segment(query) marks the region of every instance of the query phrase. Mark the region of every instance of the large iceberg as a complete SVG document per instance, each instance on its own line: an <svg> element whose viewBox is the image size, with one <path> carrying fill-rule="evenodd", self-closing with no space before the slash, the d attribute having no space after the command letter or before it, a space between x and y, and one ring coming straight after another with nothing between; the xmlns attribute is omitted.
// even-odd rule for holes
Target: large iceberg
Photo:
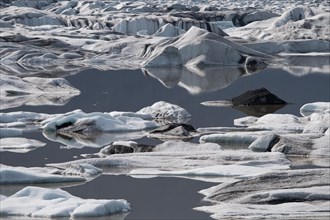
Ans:
<svg viewBox="0 0 330 220"><path fill-rule="evenodd" d="M158 45L149 46L143 56L144 56L146 60L142 65L147 68L156 67L171 67L188 65L186 66L195 66L199 67L216 65L221 66L238 66L244 63L247 56L253 56L271 59L272 57L267 55L250 49L235 43L221 36L193 26L187 32L177 39L175 39L166 44L162 43Z"/></svg>

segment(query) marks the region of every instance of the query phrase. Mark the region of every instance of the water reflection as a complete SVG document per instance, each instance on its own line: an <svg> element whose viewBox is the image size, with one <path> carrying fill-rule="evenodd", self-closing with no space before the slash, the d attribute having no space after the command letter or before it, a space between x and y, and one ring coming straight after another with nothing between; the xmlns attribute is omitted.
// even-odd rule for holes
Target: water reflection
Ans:
<svg viewBox="0 0 330 220"><path fill-rule="evenodd" d="M86 66L70 64L68 63L62 65L58 65L50 64L52 65L47 65L47 63L32 64L28 63L18 63L20 62L6 63L2 62L0 66L0 70L1 74L3 74L13 76L26 77L30 76L48 78L52 78L65 77L76 74L82 70L87 68Z"/></svg>
<svg viewBox="0 0 330 220"><path fill-rule="evenodd" d="M153 77L160 81L164 86L168 88L172 88L178 85L179 86L185 89L192 94L197 94L216 91L227 87L235 81L241 77L247 75L245 69L241 67L231 66L225 67L209 67L205 68L193 67L177 69L169 68L150 68L142 69L142 72L146 75Z"/></svg>
<svg viewBox="0 0 330 220"><path fill-rule="evenodd" d="M283 68L282 64L279 68L282 68L292 75L301 76L311 74L316 72L326 74L330 74L330 58L329 54L310 55L306 55L302 54L303 55L287 55L285 60L286 62Z"/></svg>
<svg viewBox="0 0 330 220"><path fill-rule="evenodd" d="M37 184L14 184L2 184L0 188L0 195L2 195L7 196L7 197L12 195L19 191L28 186L33 186L46 188L51 189L63 188L68 187L72 187L85 184L86 182L87 181L83 181L79 182L66 182L60 183L62 182L57 183L53 183Z"/></svg>
<svg viewBox="0 0 330 220"><path fill-rule="evenodd" d="M74 217L74 220L124 220L130 214L128 213L124 213L122 214L117 214L108 216L100 217ZM0 217L0 220L30 220L35 219L27 216L7 216L3 217ZM70 220L73 218L67 217L61 217L55 218L57 217L48 218L38 217L37 219L40 220L48 220L52 219L53 220Z"/></svg>
<svg viewBox="0 0 330 220"><path fill-rule="evenodd" d="M60 134L54 131L43 131L43 135L49 140L63 144L62 148L78 148L88 147L99 148L111 143L115 141L134 140L139 139L147 135L145 132L129 132L107 133L101 133L93 134L93 136L86 135L79 133L73 133Z"/></svg>
<svg viewBox="0 0 330 220"><path fill-rule="evenodd" d="M240 111L244 113L249 116L261 117L267 114L273 113L286 106L285 104L283 105L259 105L241 106L232 106L232 108Z"/></svg>
<svg viewBox="0 0 330 220"><path fill-rule="evenodd" d="M64 106L75 96L79 94L66 93L56 94L52 93L54 94L38 94L16 95L0 95L0 110L8 109L13 108L19 107L24 105L33 106L42 106L46 105L51 106Z"/></svg>

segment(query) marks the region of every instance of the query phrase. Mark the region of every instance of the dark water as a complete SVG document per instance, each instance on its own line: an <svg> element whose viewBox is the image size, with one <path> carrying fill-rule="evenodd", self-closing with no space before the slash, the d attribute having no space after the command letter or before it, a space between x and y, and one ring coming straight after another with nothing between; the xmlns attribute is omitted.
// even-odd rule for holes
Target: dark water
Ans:
<svg viewBox="0 0 330 220"><path fill-rule="evenodd" d="M202 212L193 211L192 207L204 205L201 201L203 195L196 193L200 190L213 186L215 184L176 178L163 178L161 177L149 179L137 179L126 176L111 176L105 175L99 177L93 181L80 186L65 188L65 190L72 194L77 195L83 198L109 199L118 198L124 198L132 205L132 212L124 219L183 219L199 220L206 219L210 219L208 215Z"/></svg>
<svg viewBox="0 0 330 220"><path fill-rule="evenodd" d="M268 69L260 73L250 76L241 78L226 87L216 91L192 95L182 87L176 86L170 89L163 86L154 78L143 75L142 70L133 70L111 71L102 72L97 70L85 70L78 74L66 78L70 83L81 91L81 95L75 97L67 104L63 106L22 106L18 108L8 109L2 112L25 111L48 113L63 113L77 109L81 109L86 112L135 111L161 100L180 105L188 110L193 117L190 122L195 128L217 126L233 126L233 119L246 116L243 112L231 108L219 107L207 107L199 103L211 100L224 100L239 95L247 90L264 87L279 97L292 104L280 109L275 113L286 113L298 115L300 107L305 103L319 101L330 101L329 85L330 81L329 75L319 74L313 74L298 77L277 69ZM200 206L202 197L196 192L209 187L215 184L175 178L136 179L126 176L111 176L105 175L83 185L69 187L64 189L74 195L84 198L102 198L106 199L119 198L127 199L132 205L133 210L125 219L210 219L207 214L191 210L193 207ZM23 136L45 142L46 146L24 154L5 152L0 153L1 163L14 166L43 166L47 163L70 161L80 157L80 154L96 153L99 149L85 147L81 149L61 149L61 144L47 140L40 132L31 132ZM159 141L143 138L138 142L158 143Z"/></svg>
<svg viewBox="0 0 330 220"><path fill-rule="evenodd" d="M81 109L86 112L135 111L161 100L180 105L188 110L192 116L191 124L196 127L213 126L233 126L233 119L247 115L231 108L209 107L199 104L202 102L212 100L225 100L239 95L248 90L264 87L277 96L286 101L294 104L284 107L275 113L285 113L299 115L299 110L302 105L309 102L322 101L329 101L330 97L330 76L325 74L312 74L298 77L278 69L268 69L257 74L240 78L227 87L214 92L208 92L196 95L192 95L187 91L179 86L169 89L163 86L154 78L143 75L141 70L130 70L108 71L104 72L92 69L94 70L85 70L80 73L66 78L72 85L81 90L81 94L73 99L67 104L63 106L23 106L18 108L8 109L2 112L21 111L28 111L48 113L58 113L71 111L75 109Z"/></svg>

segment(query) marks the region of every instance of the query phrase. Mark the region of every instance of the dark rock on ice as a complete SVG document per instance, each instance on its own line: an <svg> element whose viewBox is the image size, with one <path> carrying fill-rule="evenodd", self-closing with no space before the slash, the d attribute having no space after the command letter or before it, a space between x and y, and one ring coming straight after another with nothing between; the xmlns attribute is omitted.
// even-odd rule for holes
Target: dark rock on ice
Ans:
<svg viewBox="0 0 330 220"><path fill-rule="evenodd" d="M231 99L229 100L231 101L233 105L284 105L288 103L275 95L271 93L266 89L264 88L254 90L250 90L238 96Z"/></svg>
<svg viewBox="0 0 330 220"><path fill-rule="evenodd" d="M193 126L187 124L179 123L170 123L172 124L168 124L155 129L150 132L150 136L162 139L163 138L183 138L183 139L192 137L193 134L197 132Z"/></svg>
<svg viewBox="0 0 330 220"><path fill-rule="evenodd" d="M229 100L209 101L200 103L203 105L217 107L231 107L245 113L250 116L260 117L270 113L272 113L284 107L288 103L274 95L264 88L254 90L250 90L240 95Z"/></svg>

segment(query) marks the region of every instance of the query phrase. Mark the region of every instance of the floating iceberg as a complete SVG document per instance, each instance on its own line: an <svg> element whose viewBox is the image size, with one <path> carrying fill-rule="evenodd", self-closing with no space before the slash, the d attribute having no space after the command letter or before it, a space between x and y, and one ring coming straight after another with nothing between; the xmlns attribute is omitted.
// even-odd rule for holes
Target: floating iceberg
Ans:
<svg viewBox="0 0 330 220"><path fill-rule="evenodd" d="M329 172L325 169L307 169L303 170L292 170L271 172L269 173L231 183L224 183L200 192L207 196L208 201L216 202L216 206L207 206L196 208L214 214L211 216L217 219L226 218L233 218L244 215L253 218L259 218L270 217L275 218L280 217L286 219L300 218L301 217L314 218L317 216L323 218L328 215L329 198L329 182L328 184Z"/></svg>
<svg viewBox="0 0 330 220"><path fill-rule="evenodd" d="M85 113L79 110L74 111L69 113L56 115L43 121L41 123L44 130L49 131L58 131L60 130L65 133L66 132L96 133L101 131L106 132L112 132L135 131L144 130L152 128L158 127L158 124L153 122L144 120L140 118L123 116L117 117L113 117L107 113L100 113L96 112L92 113Z"/></svg>
<svg viewBox="0 0 330 220"><path fill-rule="evenodd" d="M186 110L179 106L161 101L142 109L135 113L129 112L119 112L101 113L97 112L91 113L85 113L80 110L77 110L63 114L52 115L40 123L45 131L56 131L62 133L72 133L95 134L99 132L125 132L146 130L159 127L159 124L155 122L144 120L145 119L151 119L178 120L180 121L189 119L191 116Z"/></svg>
<svg viewBox="0 0 330 220"><path fill-rule="evenodd" d="M330 102L316 102L314 103L310 103L303 105L300 109L300 111L301 115L306 117L307 116L311 115L313 113L329 113L330 109Z"/></svg>
<svg viewBox="0 0 330 220"><path fill-rule="evenodd" d="M141 114L148 114L152 115L153 118L157 119L174 120L178 120L180 121L185 120L191 118L191 116L188 111L181 107L177 105L172 104L162 101L158 102L157 102L150 106L143 108L136 113Z"/></svg>
<svg viewBox="0 0 330 220"><path fill-rule="evenodd" d="M30 186L23 189L11 196L3 199L1 202L0 213L1 216L28 216L33 218L40 217L54 218L57 217L68 217L72 218L83 217L98 217L121 213L126 213L130 211L130 204L125 200L109 200L83 199L72 195L60 189L48 189L37 187L32 187Z"/></svg>
<svg viewBox="0 0 330 220"><path fill-rule="evenodd" d="M66 176L55 174L59 171L57 169L43 168L33 167L29 168L23 167L13 167L4 165L0 165L0 184L32 184L51 183L74 182L79 182L87 180L83 177L75 176Z"/></svg>

